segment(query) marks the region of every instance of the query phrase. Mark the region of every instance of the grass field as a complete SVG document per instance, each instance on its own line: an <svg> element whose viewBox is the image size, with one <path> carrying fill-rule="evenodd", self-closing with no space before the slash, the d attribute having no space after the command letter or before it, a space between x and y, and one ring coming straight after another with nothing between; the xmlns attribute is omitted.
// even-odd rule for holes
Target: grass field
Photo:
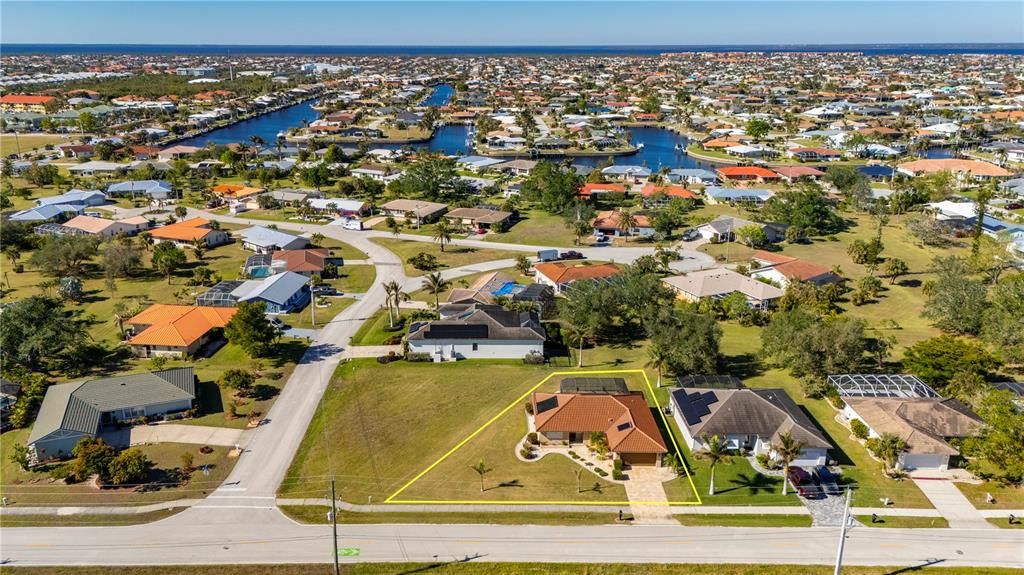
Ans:
<svg viewBox="0 0 1024 575"><path fill-rule="evenodd" d="M167 518L186 508L181 508L134 514L117 514L113 515L103 514L49 515L20 515L6 514L0 515L0 527L47 527L51 526L70 527L85 526L94 527L99 526L104 527L127 526L148 523Z"/></svg>
<svg viewBox="0 0 1024 575"><path fill-rule="evenodd" d="M873 523L870 515L856 516L856 519L867 527L876 528L948 528L949 526L946 519L939 517L888 516L878 516L876 523Z"/></svg>
<svg viewBox="0 0 1024 575"><path fill-rule="evenodd" d="M495 233L487 234L485 241L528 245L549 246L568 248L574 245L575 237L565 225L565 221L562 216L550 214L540 209L522 210L519 220L504 233ZM592 238L584 238L584 243L588 245Z"/></svg>
<svg viewBox="0 0 1024 575"><path fill-rule="evenodd" d="M406 274L410 276L417 276L429 273L417 269L406 263L408 259L422 252L436 257L441 268L453 268L487 261L513 258L521 252L493 249L481 249L463 246L447 245L444 252L440 251L440 244L390 238L373 238L372 240L392 251L402 259Z"/></svg>
<svg viewBox="0 0 1024 575"><path fill-rule="evenodd" d="M146 484L106 489L95 489L87 483L70 485L53 481L46 471L24 471L6 456L0 464L3 480L0 493L9 498L9 504L51 506L128 505L197 497L204 497L226 478L236 460L227 456L227 448L214 446L211 454L200 453L198 445L165 443L138 446L154 464ZM187 451L193 454L195 467L207 465L209 470L208 476L199 471L194 472L190 481L180 484L175 472L181 465L181 455ZM28 435L28 429L6 432L0 438L1 449L6 455L14 443L24 443Z"/></svg>
<svg viewBox="0 0 1024 575"><path fill-rule="evenodd" d="M390 338L403 335L405 331L404 328L390 329L390 322L387 310L382 308L376 312L362 324L351 340L351 345L356 346L369 346L384 345L386 341ZM396 316L396 327L400 325Z"/></svg>
<svg viewBox="0 0 1024 575"><path fill-rule="evenodd" d="M831 572L832 567L809 565L757 565L720 563L710 564L655 564L651 563L597 564L553 563L549 564L468 562L457 561L432 563L362 563L341 565L341 575L409 575L415 573L430 573L434 575L703 575L823 575ZM298 565L221 565L102 567L2 567L0 572L21 575L249 575L256 573L263 575L329 575L335 573L331 564L314 565L302 564ZM916 572L949 575L1016 575L1020 571L1009 568L949 567L937 566L933 568L912 569ZM843 575L894 575L908 570L895 567L870 567L843 565Z"/></svg>
<svg viewBox="0 0 1024 575"><path fill-rule="evenodd" d="M1024 487L1007 485L1002 486L992 482L980 483L982 484L955 483L962 493L979 509L1024 509ZM992 504L987 501L987 494L992 494L995 500Z"/></svg>
<svg viewBox="0 0 1024 575"><path fill-rule="evenodd" d="M375 278L375 267L372 265L346 265L339 268L337 272L338 278L326 281L331 285L343 293L363 293L369 290Z"/></svg>
<svg viewBox="0 0 1024 575"><path fill-rule="evenodd" d="M616 513L577 513L515 512L488 513L484 512L473 513L457 512L449 513L425 512L421 513L405 512L361 513L356 512L338 511L338 524L386 524L409 523L435 523L441 520L448 524L489 524L512 525L557 525L561 526L614 524L618 522ZM326 524L329 506L280 506L281 511L293 519L302 523L319 524Z"/></svg>
<svg viewBox="0 0 1024 575"><path fill-rule="evenodd" d="M328 323L339 313L354 303L356 299L344 297L326 297L321 299L328 305L324 307L317 306L315 310L316 320L316 326L312 323L314 311L312 304L306 306L302 311L286 314L282 314L277 317L290 327L304 329L321 328Z"/></svg>
<svg viewBox="0 0 1024 575"><path fill-rule="evenodd" d="M43 134L39 133L25 134L4 133L0 135L0 155L5 156L15 153L25 153L34 149L44 147L48 145L57 145L71 142L71 138L65 135L53 134ZM79 137L76 133L75 138Z"/></svg>

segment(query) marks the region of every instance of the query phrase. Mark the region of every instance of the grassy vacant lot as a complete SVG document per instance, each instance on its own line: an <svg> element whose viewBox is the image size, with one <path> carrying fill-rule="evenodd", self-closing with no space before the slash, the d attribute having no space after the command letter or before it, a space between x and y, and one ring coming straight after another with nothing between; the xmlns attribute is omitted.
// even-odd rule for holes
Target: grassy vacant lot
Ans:
<svg viewBox="0 0 1024 575"><path fill-rule="evenodd" d="M399 362L381 366L373 360L355 360L342 365L326 394L280 491L284 497L318 497L324 495L326 475L336 474L341 498L352 502L383 501L549 374L549 368L528 366L516 361L468 362L440 365ZM474 447L461 450L415 483L402 497L472 499L621 501L625 499L623 488L602 481L603 491L576 495L575 464L564 458L550 457L526 464L515 457L514 445L526 432L525 414L515 406L500 425L494 425L470 442ZM483 458L494 470L484 478L489 490L480 494L479 479L469 467ZM597 476L584 480L585 489L593 485ZM347 448L342 450L335 448L343 440Z"/></svg>
<svg viewBox="0 0 1024 575"><path fill-rule="evenodd" d="M8 514L0 515L0 527L50 527L98 526L107 527L137 525L157 521L172 516L185 508L174 509L134 514L117 514L113 515L103 514L49 515L16 515Z"/></svg>
<svg viewBox="0 0 1024 575"><path fill-rule="evenodd" d="M344 293L364 293L370 288L375 278L375 267L372 265L346 265L338 268L337 272L338 278L326 281L327 283Z"/></svg>
<svg viewBox="0 0 1024 575"><path fill-rule="evenodd" d="M52 134L23 134L5 133L0 136L0 155L5 156L14 153L24 153L34 149L43 147L49 145L57 145L70 142L70 138L64 135Z"/></svg>
<svg viewBox="0 0 1024 575"><path fill-rule="evenodd" d="M650 575L820 575L830 572L831 567L808 565L685 564L577 564L573 563L549 564L525 563L450 562L446 563L370 563L342 564L341 575L404 575L423 572L439 575L630 575L638 573ZM117 575L250 575L254 573L265 575L328 575L334 573L332 565L302 565L241 565L104 567L45 567L1 568L0 573L19 575L105 575L113 573ZM1020 571L1009 568L949 567L936 567L921 572L933 572L945 575L1014 575ZM893 567L866 567L845 565L842 572L847 575L892 575L906 570Z"/></svg>
<svg viewBox="0 0 1024 575"><path fill-rule="evenodd" d="M872 518L869 514L862 516L856 516L857 520L866 526L876 528L948 528L949 526L946 519L939 517L888 516L878 516L878 523L872 523Z"/></svg>
<svg viewBox="0 0 1024 575"><path fill-rule="evenodd" d="M607 513L575 513L523 512L479 513L459 512L448 513L426 512L418 513L406 512L360 513L356 512L339 511L338 522L348 524L432 523L441 520L448 524L490 524L513 525L558 525L563 526L617 524L617 514L613 512ZM330 506L280 506L281 511L291 518L302 523L319 524L327 524L326 515Z"/></svg>
<svg viewBox="0 0 1024 575"><path fill-rule="evenodd" d="M390 322L387 310L382 308L376 312L362 324L357 332L352 338L351 345L356 346L369 346L384 345L388 339L404 334L404 328L399 327L398 318L395 318L396 324L396 329L390 329Z"/></svg>
<svg viewBox="0 0 1024 575"><path fill-rule="evenodd" d="M227 448L214 446L211 454L202 454L198 445L165 443L139 446L154 465L147 482L141 485L96 490L88 482L70 485L54 481L46 471L25 471L5 457L0 464L3 480L0 493L8 497L11 504L52 506L65 505L123 505L142 504L186 498L203 497L218 486L227 476L236 460L227 456ZM208 465L209 475L196 470L189 481L182 482L179 476L181 457L184 452L192 453L194 466ZM14 443L24 443L28 436L28 430L18 430L5 433L0 437L1 450L6 454Z"/></svg>
<svg viewBox="0 0 1024 575"><path fill-rule="evenodd" d="M320 328L331 321L336 315L354 303L356 300L352 298L338 297L327 297L321 299L327 304L326 307L316 307L315 311L316 317L316 328ZM298 312L286 314L282 314L278 316L285 324L291 327L307 329L314 328L313 322L313 305L307 305L304 309Z"/></svg>
<svg viewBox="0 0 1024 575"><path fill-rule="evenodd" d="M748 527L810 527L813 519L808 515L767 515L745 514L723 515L678 514L674 516L682 525L698 527L703 526Z"/></svg>
<svg viewBox="0 0 1024 575"><path fill-rule="evenodd" d="M561 216L551 214L539 209L522 210L519 220L504 233L495 233L487 234L484 241L530 245L563 247L568 248L574 245L575 237L565 225L565 219ZM585 242L589 244L589 238L584 238Z"/></svg>
<svg viewBox="0 0 1024 575"><path fill-rule="evenodd" d="M440 251L440 244L380 237L371 239L392 251L405 262L410 258L422 252L436 257L441 268L453 268L493 260L510 259L523 252L503 250L482 249L463 246L447 245L444 252ZM409 263L404 263L406 275L413 276L424 275L426 272L413 268Z"/></svg>

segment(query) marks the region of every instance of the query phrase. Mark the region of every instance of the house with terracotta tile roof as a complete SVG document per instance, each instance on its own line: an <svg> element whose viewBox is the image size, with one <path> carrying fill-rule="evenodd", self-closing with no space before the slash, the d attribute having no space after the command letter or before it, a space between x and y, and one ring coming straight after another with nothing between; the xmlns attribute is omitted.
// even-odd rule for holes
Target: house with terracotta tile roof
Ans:
<svg viewBox="0 0 1024 575"><path fill-rule="evenodd" d="M776 168L774 170L785 182L792 183L802 180L810 180L815 181L826 176L825 172L816 168L808 166L791 166Z"/></svg>
<svg viewBox="0 0 1024 575"><path fill-rule="evenodd" d="M7 94L0 97L0 110L14 112L30 112L42 114L46 113L46 105L54 101L55 97L51 96L39 95Z"/></svg>
<svg viewBox="0 0 1024 575"><path fill-rule="evenodd" d="M906 162L897 165L897 172L913 177L922 176L945 171L953 173L960 182L981 181L996 179L1009 178L1012 174L1007 170L994 164L979 160L947 158L943 159L925 159Z"/></svg>
<svg viewBox="0 0 1024 575"><path fill-rule="evenodd" d="M211 188L212 193L222 198L235 200L249 198L260 194L266 191L262 188L252 187L239 184L219 184Z"/></svg>
<svg viewBox="0 0 1024 575"><path fill-rule="evenodd" d="M757 166L728 166L716 169L719 176L723 181L752 182L765 182L776 181L780 179L779 174L769 169Z"/></svg>
<svg viewBox="0 0 1024 575"><path fill-rule="evenodd" d="M190 247L195 240L203 240L208 248L230 242L230 237L225 231L213 229L211 221L204 218L192 218L157 228L150 232L150 237L156 242L172 242L181 247Z"/></svg>
<svg viewBox="0 0 1024 575"><path fill-rule="evenodd" d="M673 198L696 200L698 196L683 186L678 185L649 183L644 185L641 191L644 206L650 208L665 207Z"/></svg>
<svg viewBox="0 0 1024 575"><path fill-rule="evenodd" d="M602 183L586 183L581 188L578 195L582 199L589 199L596 195L615 193L624 194L626 190L624 184Z"/></svg>
<svg viewBox="0 0 1024 575"><path fill-rule="evenodd" d="M548 263L538 263L534 265L536 282L553 288L556 294L561 293L576 281L585 280L606 279L621 273L621 269L611 263L586 265L563 262L550 262Z"/></svg>
<svg viewBox="0 0 1024 575"><path fill-rule="evenodd" d="M624 212L617 210L610 210L598 212L593 223L593 228L596 233L613 236L634 236L645 237L652 236L655 231L648 216L640 214L633 214L634 225L628 229L622 229Z"/></svg>
<svg viewBox="0 0 1024 575"><path fill-rule="evenodd" d="M757 250L752 255L752 259L756 266L750 273L751 278L768 280L784 289L793 281L807 282L819 285L842 282L846 280L833 272L830 268L804 260L762 250Z"/></svg>
<svg viewBox="0 0 1024 575"><path fill-rule="evenodd" d="M656 423L651 409L642 393L546 393L536 392L531 395L532 422L541 443L566 442L571 446L588 442L593 434L605 434L610 451L625 464L632 466L661 466L663 457L668 451L667 445Z"/></svg>
<svg viewBox="0 0 1024 575"><path fill-rule="evenodd" d="M125 322L132 333L127 342L135 355L139 357L170 356L192 356L199 352L205 345L215 340L236 312L236 308L155 304Z"/></svg>

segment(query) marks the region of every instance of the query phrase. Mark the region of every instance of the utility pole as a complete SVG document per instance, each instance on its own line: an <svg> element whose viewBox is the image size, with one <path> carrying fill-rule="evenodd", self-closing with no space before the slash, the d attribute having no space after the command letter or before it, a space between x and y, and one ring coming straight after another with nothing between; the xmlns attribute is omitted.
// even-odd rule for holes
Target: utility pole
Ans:
<svg viewBox="0 0 1024 575"><path fill-rule="evenodd" d="M844 550L845 541L847 530L850 520L849 513L850 509L849 505L851 496L851 491L848 487L844 504L844 509L841 528L836 560L834 571L834 575L840 575Z"/></svg>
<svg viewBox="0 0 1024 575"><path fill-rule="evenodd" d="M311 275L309 285L310 283L311 299L310 303L311 313L311 320L313 328L317 327L316 326L315 314L316 302L316 294L314 290L313 280ZM333 485L333 479L332 482Z"/></svg>
<svg viewBox="0 0 1024 575"><path fill-rule="evenodd" d="M331 510L330 515L332 523L333 558L334 564L334 571L335 575L340 575L340 568L338 554L337 526L336 513L337 511L336 502L335 480L332 476L331 483Z"/></svg>

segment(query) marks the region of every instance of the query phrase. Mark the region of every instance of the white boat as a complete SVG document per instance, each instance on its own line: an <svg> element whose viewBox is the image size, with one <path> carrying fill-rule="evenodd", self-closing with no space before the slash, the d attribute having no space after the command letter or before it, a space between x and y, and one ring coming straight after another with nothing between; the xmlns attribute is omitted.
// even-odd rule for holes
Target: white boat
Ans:
<svg viewBox="0 0 1024 575"><path fill-rule="evenodd" d="M645 145L643 142L636 144L636 149L643 149Z"/></svg>

